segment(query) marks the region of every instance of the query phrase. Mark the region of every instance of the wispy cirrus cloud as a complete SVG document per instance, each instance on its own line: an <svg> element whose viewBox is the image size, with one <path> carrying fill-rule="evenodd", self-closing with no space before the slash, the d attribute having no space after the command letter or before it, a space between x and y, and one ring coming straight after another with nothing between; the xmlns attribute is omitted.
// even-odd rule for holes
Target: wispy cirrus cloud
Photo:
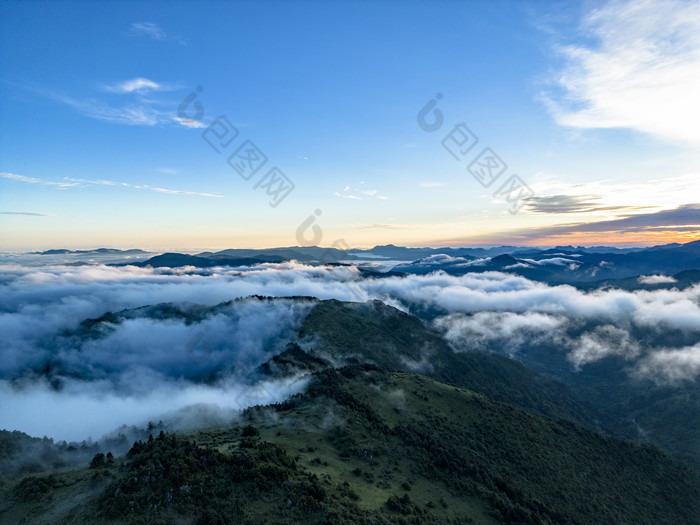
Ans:
<svg viewBox="0 0 700 525"><path fill-rule="evenodd" d="M111 98L107 99L96 94L86 97L76 97L45 90L34 90L43 96L72 108L87 117L116 124L136 126L152 126L177 124L187 127L204 127L202 123L179 118L173 102L157 100L151 96L147 98L144 94L159 91L171 91L178 89L177 85L158 82L141 77L103 86L101 90L121 95L118 99Z"/></svg>
<svg viewBox="0 0 700 525"><path fill-rule="evenodd" d="M53 214L37 212L26 212L6 211L0 211L0 215L10 215L31 216L53 216Z"/></svg>
<svg viewBox="0 0 700 525"><path fill-rule="evenodd" d="M169 85L156 82L146 78L139 77L118 83L113 85L105 86L105 90L118 93L135 93L133 92L141 93L149 91L166 91L174 89L176 88Z"/></svg>
<svg viewBox="0 0 700 525"><path fill-rule="evenodd" d="M83 179L67 178L65 179L79 184L92 185L120 186L129 188L149 190L160 193L176 195L185 195L222 198L224 195L210 193L179 190L170 189L152 186L144 184L131 184L122 182L118 182L106 180L93 180Z"/></svg>
<svg viewBox="0 0 700 525"><path fill-rule="evenodd" d="M163 30L160 26L152 22L135 22L130 27L128 31L128 35L135 36L146 37L158 41L172 40L185 47L187 44L184 40L170 35Z"/></svg>
<svg viewBox="0 0 700 525"><path fill-rule="evenodd" d="M409 229L413 229L416 227L413 225L392 224L386 223L375 223L373 224L367 224L356 227L356 229L361 230L374 230L378 229L383 230L390 230Z"/></svg>
<svg viewBox="0 0 700 525"><path fill-rule="evenodd" d="M224 195L218 194L192 191L176 190L141 184L133 184L122 182L103 180L94 180L66 177L61 181L51 181L9 173L0 173L0 177L23 183L53 186L58 189L62 189L92 186L109 186L122 187L153 191L159 193L178 195L184 195L221 198Z"/></svg>
<svg viewBox="0 0 700 525"><path fill-rule="evenodd" d="M697 95L700 91L700 3L676 0L626 0L610 2L589 12L580 28L594 43L563 46L559 50L568 62L553 81L564 90L560 96L545 95L545 101L559 125L583 129L606 128L630 128L671 142L695 145L700 144L700 106L697 102Z"/></svg>
<svg viewBox="0 0 700 525"><path fill-rule="evenodd" d="M164 167L160 167L155 170L156 171L164 174L171 175L176 175L178 172L178 170L172 168Z"/></svg>
<svg viewBox="0 0 700 525"><path fill-rule="evenodd" d="M64 189L80 185L76 182L54 181L49 181L32 177L28 177L11 173L3 172L0 173L0 177L28 184L36 184L40 185L53 186L59 189Z"/></svg>
<svg viewBox="0 0 700 525"><path fill-rule="evenodd" d="M130 33L137 36L146 36L152 39L157 40L164 40L167 38L167 34L156 24L151 22L138 22L132 24L129 30Z"/></svg>
<svg viewBox="0 0 700 525"><path fill-rule="evenodd" d="M188 128L198 129L207 127L207 125L201 121L187 118L175 117L172 119L177 122L181 125Z"/></svg>
<svg viewBox="0 0 700 525"><path fill-rule="evenodd" d="M102 101L94 100L83 100L61 95L51 95L53 99L69 106L85 116L95 119L118 124L146 126L153 126L161 124L171 123L175 120L173 116L140 101L132 101L120 106L114 106Z"/></svg>
<svg viewBox="0 0 700 525"><path fill-rule="evenodd" d="M146 189L160 193L170 194L177 195L189 195L194 196L213 197L220 198L224 196L220 194L205 193L203 192L194 192L178 190L174 190L146 185L139 186L132 186L135 188L142 189Z"/></svg>

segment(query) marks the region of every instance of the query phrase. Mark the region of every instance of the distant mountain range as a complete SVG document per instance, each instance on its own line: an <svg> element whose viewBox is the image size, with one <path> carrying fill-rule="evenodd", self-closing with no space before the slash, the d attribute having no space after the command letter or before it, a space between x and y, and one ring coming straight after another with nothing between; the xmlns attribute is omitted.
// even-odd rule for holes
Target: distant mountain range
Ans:
<svg viewBox="0 0 700 525"><path fill-rule="evenodd" d="M193 255L180 253L165 253L137 263L130 262L125 264L142 267L169 267L192 266L199 268L207 268L217 266L249 266L265 263L277 263L295 260L300 262L312 264L335 263L341 260L355 260L356 258L343 251L332 248L310 247L288 247L257 250L247 249L229 249L217 252L204 252Z"/></svg>
<svg viewBox="0 0 700 525"><path fill-rule="evenodd" d="M700 240L684 244L674 244L624 252L591 252L581 249L570 250L565 248L521 251L477 258L466 254L457 256L452 254L435 253L412 262L400 264L393 268L394 272L422 274L440 270L453 275L461 275L468 273L490 271L499 271L517 274L533 280L555 283L587 283L606 280L623 279L645 275L659 275L672 276L680 272L700 269ZM639 283L650 285L662 285L671 283L673 279L658 279Z"/></svg>
<svg viewBox="0 0 700 525"><path fill-rule="evenodd" d="M534 280L551 284L570 284L586 289L611 286L629 289L656 289L690 285L700 281L700 240L683 244L674 243L646 248L587 247L559 246L552 248L505 246L486 248L414 248L391 245L376 246L370 249L344 251L336 248L310 247L285 247L265 249L231 249L193 254L167 252L141 261L112 259L111 264L117 266L129 265L155 268L192 266L197 268L254 266L258 264L296 261L307 264L352 264L375 276L422 274L440 271L453 275L494 271L516 274ZM41 252L30 252L34 255L139 256L149 255L147 251L136 249L124 250L101 248L93 250L54 249ZM90 264L83 261L74 261L69 264Z"/></svg>
<svg viewBox="0 0 700 525"><path fill-rule="evenodd" d="M375 275L393 275L424 274L439 271L454 275L492 271L507 272L550 284L571 284L584 288L607 286L618 286L627 289L654 289L688 285L700 281L700 240L683 244L676 243L645 248L586 247L563 246L548 248L505 246L490 248L411 248L392 245L376 246L370 249L345 251L334 248L310 247L289 247L265 249L229 249L216 252L204 252L196 254L166 253L138 262L121 262L114 265L132 265L142 267L173 267L190 266L201 268L224 266L252 266L257 264L296 261L308 264L353 264ZM86 254L145 254L140 250L119 251L102 248L94 251L49 250L41 253L48 255L61 253Z"/></svg>
<svg viewBox="0 0 700 525"><path fill-rule="evenodd" d="M44 251L34 252L28 252L32 255L69 255L73 254L92 255L141 255L151 253L138 249L123 250L108 248L100 248L92 250L80 250L58 249L52 249Z"/></svg>

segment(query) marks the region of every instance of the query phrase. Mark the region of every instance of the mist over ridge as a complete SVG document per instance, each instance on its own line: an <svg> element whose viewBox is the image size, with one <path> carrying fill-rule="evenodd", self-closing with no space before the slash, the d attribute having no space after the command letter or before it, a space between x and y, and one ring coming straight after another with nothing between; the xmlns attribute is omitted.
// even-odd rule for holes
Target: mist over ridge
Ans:
<svg viewBox="0 0 700 525"><path fill-rule="evenodd" d="M124 414L122 423L137 424L191 404L204 403L230 409L245 408L236 400L254 381L250 372L278 353L291 341L316 298L360 302L376 299L418 316L445 336L455 351L495 351L516 357L548 344L573 375L590 364L612 357L623 376L662 384L696 380L700 372L700 284L680 289L636 290L602 289L587 291L567 285L549 285L509 273L492 271L451 275L441 270L423 274L370 274L355 265L314 265L290 261L245 267L165 268L102 265L25 267L14 265L1 265L0 331L4 334L4 359L0 365L0 390L4 405L15 409L4 413L0 426L69 439L94 438L113 429L116 414ZM295 382L263 388L271 401L279 401L304 385ZM53 416L31 424L20 416L46 405ZM71 414L90 412L86 429L70 423ZM252 295L295 299L257 300Z"/></svg>

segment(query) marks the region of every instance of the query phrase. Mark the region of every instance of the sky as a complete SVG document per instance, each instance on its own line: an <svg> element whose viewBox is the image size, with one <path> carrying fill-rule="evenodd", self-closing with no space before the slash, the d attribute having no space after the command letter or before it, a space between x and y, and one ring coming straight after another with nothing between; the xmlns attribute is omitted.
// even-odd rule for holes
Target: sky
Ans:
<svg viewBox="0 0 700 525"><path fill-rule="evenodd" d="M466 245L649 245L700 240L700 1L543 2L505 1L438 2L399 1L121 2L0 2L0 9L0 250L109 247L175 251L303 245L366 247L390 243L415 246Z"/></svg>

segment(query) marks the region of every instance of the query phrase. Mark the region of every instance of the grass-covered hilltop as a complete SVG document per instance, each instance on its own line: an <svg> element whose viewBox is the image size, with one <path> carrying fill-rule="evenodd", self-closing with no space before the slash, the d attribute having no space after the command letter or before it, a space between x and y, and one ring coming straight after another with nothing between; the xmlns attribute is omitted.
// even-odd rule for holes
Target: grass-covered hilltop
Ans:
<svg viewBox="0 0 700 525"><path fill-rule="evenodd" d="M156 425L98 443L68 444L33 438L18 432L0 431L0 524L80 524L397 523L576 523L681 524L700 523L700 474L672 448L623 440L605 404L583 401L574 386L534 372L512 359L488 353L453 351L441 336L415 317L379 302L355 303L289 297L283 300L311 303L285 350L266 361L249 376L251 388L270 379L305 378L302 391L279 403L249 408L231 421L185 430ZM113 313L84 322L69 336L89 340L105 337L123 320L144 317L159 319L179 318L194 323L227 310L226 303L215 307L162 305ZM264 304L281 300L254 297L242 300ZM208 371L201 381L215 380L216 372Z"/></svg>

